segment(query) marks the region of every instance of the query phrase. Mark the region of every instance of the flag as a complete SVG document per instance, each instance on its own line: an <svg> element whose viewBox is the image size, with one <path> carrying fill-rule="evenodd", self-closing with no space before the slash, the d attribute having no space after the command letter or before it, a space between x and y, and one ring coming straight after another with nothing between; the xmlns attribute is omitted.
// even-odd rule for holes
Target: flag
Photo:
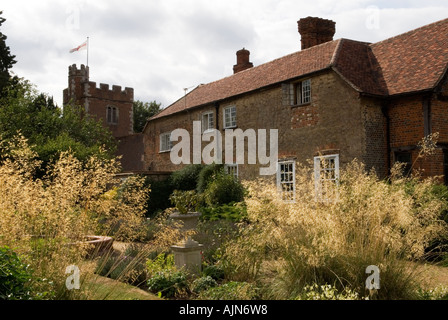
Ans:
<svg viewBox="0 0 448 320"><path fill-rule="evenodd" d="M85 42L78 46L70 50L70 54L71 53L78 51L87 49L87 39Z"/></svg>

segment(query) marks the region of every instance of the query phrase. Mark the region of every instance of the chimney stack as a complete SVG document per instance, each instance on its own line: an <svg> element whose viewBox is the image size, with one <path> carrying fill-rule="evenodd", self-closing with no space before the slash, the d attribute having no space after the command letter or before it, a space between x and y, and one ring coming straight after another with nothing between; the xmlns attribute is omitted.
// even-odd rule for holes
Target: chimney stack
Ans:
<svg viewBox="0 0 448 320"><path fill-rule="evenodd" d="M249 60L250 52L244 48L236 52L237 58L237 64L233 66L234 74L253 67L253 62L252 64Z"/></svg>
<svg viewBox="0 0 448 320"><path fill-rule="evenodd" d="M332 41L335 33L335 27L336 23L332 20L328 20L316 17L309 17L298 20L298 29L301 36L301 48L302 50L327 42Z"/></svg>

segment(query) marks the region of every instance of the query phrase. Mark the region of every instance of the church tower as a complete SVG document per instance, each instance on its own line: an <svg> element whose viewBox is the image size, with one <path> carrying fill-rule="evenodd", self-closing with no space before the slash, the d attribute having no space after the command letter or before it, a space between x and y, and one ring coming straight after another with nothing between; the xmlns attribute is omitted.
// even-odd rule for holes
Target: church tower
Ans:
<svg viewBox="0 0 448 320"><path fill-rule="evenodd" d="M68 87L63 92L63 105L73 103L82 107L88 115L102 121L103 125L110 129L115 138L120 138L133 134L133 106L134 92L133 88L126 88L122 90L121 86L113 85L111 90L108 84L100 84L98 89L95 81L94 83L89 80L89 67L81 65L79 70L76 65L69 66L68 79Z"/></svg>

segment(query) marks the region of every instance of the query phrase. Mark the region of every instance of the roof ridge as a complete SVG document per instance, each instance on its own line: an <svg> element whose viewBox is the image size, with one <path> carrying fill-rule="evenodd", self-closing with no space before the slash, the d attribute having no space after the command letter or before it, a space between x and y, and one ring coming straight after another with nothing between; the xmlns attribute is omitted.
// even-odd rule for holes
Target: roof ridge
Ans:
<svg viewBox="0 0 448 320"><path fill-rule="evenodd" d="M335 41L339 41L335 48L335 50L333 54L332 58L330 62L330 66L333 67L339 56L340 51L341 51L342 46L343 42L347 39L341 38Z"/></svg>
<svg viewBox="0 0 448 320"><path fill-rule="evenodd" d="M343 39L338 39L330 41L311 47L306 49L293 52L277 58L273 60L268 61L256 66L252 67L231 75L222 78L202 85L205 86L222 81L226 79L231 78L240 74L252 72L254 72L253 70L259 69L261 67L272 64L278 62L278 61L301 53L317 47L322 46L328 45L331 43L333 43L341 41ZM338 47L340 43L338 43L336 47Z"/></svg>
<svg viewBox="0 0 448 320"><path fill-rule="evenodd" d="M442 24L444 22L448 22L448 18L446 18L444 19L424 25L397 35L377 42L375 43L370 44L371 47L390 41L394 40L401 37L406 36L410 34L414 33L418 31L432 27L438 24Z"/></svg>

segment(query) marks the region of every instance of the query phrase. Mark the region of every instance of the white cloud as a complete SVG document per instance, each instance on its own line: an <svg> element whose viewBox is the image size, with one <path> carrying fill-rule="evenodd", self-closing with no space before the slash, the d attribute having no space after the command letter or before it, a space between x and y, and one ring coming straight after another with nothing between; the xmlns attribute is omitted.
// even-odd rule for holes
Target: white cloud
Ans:
<svg viewBox="0 0 448 320"><path fill-rule="evenodd" d="M7 43L18 62L13 69L15 73L30 80L42 91L54 96L57 103L62 104L62 91L67 85L67 73L69 64L86 64L86 52L68 53L70 49L80 44L89 36L90 42L89 61L91 80L100 83L114 84L134 88L136 99L147 101L156 100L167 106L182 96L185 88L213 81L232 74L232 68L236 61L235 52L243 47L251 51L251 61L257 65L300 50L300 36L297 30L297 20L303 17L316 16L336 21L336 38L347 38L364 41L375 42L444 18L448 17L448 3L435 0L423 1L321 0L310 1L298 0L265 0L251 1L229 0L160 0L142 1L94 0L63 1L49 0L43 1L7 0L2 3L3 17L7 19L1 31L8 36ZM372 20L372 14L376 14L379 20Z"/></svg>

